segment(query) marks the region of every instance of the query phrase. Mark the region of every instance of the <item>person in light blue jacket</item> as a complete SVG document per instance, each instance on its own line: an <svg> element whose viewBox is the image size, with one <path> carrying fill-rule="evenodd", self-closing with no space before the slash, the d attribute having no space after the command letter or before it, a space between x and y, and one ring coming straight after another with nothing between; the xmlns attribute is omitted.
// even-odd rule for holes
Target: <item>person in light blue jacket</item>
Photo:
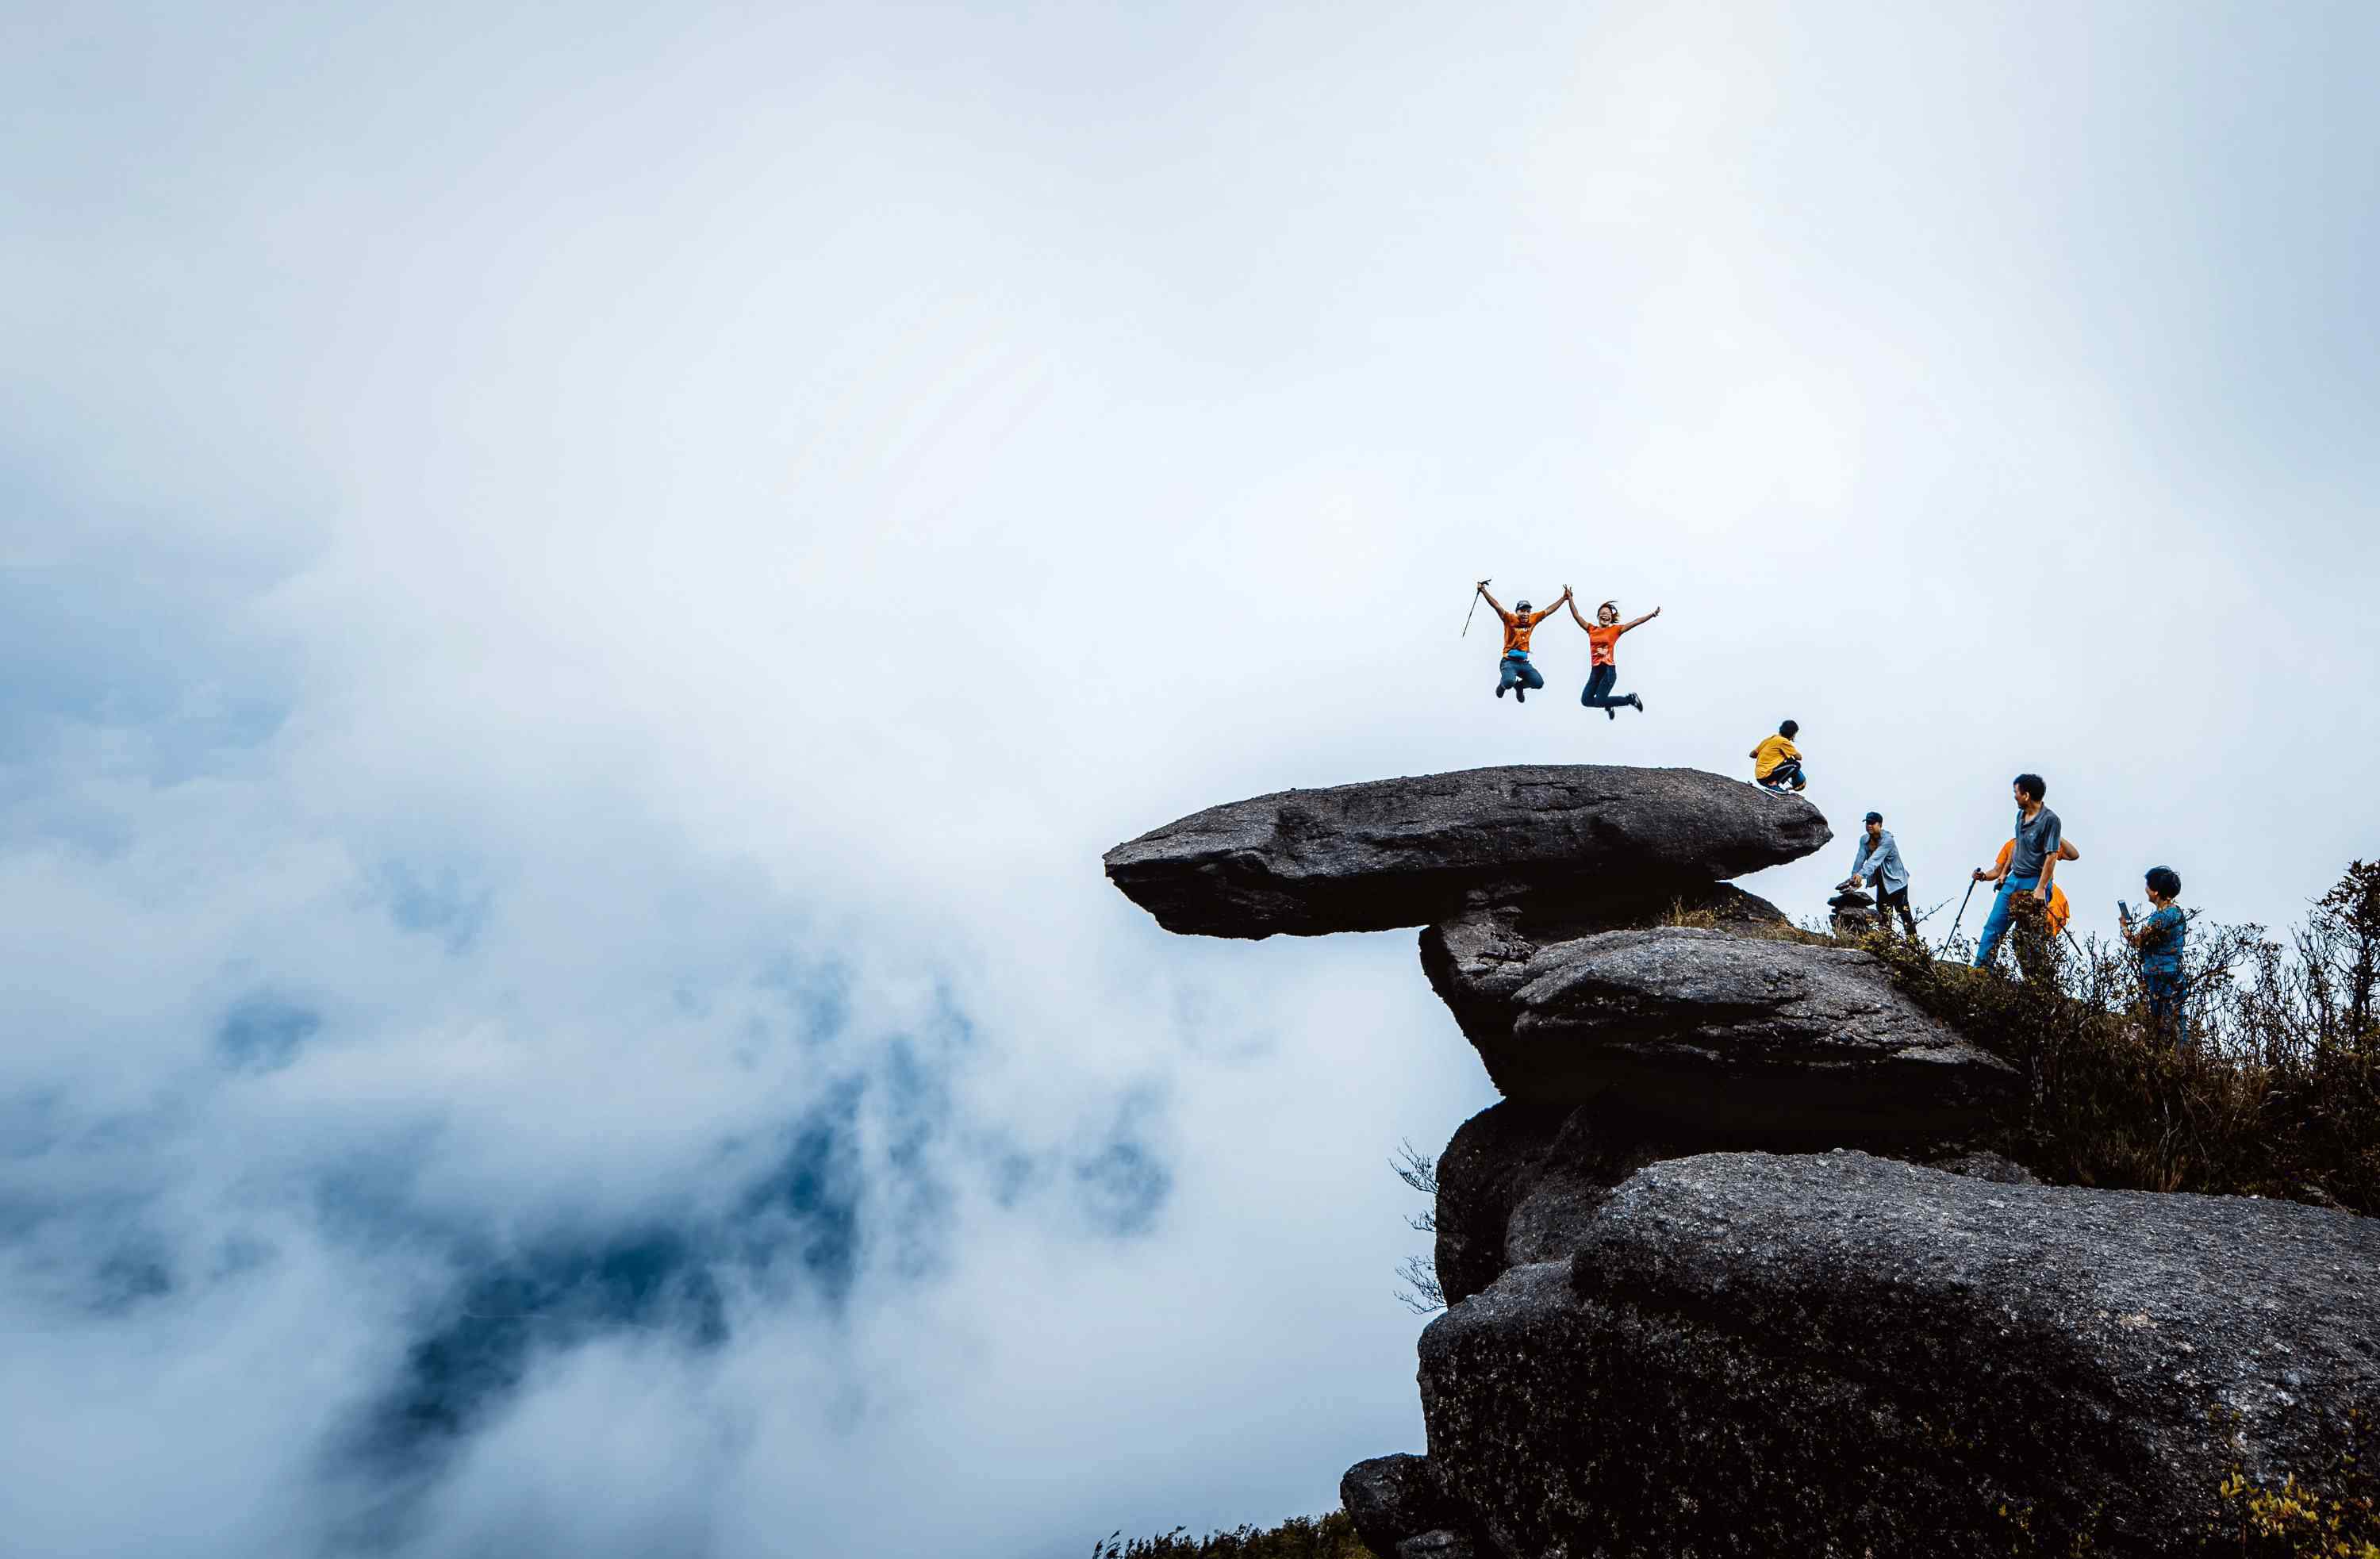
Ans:
<svg viewBox="0 0 2380 1559"><path fill-rule="evenodd" d="M1883 828L1883 815L1871 810L1866 815L1851 877L1840 886L1854 890L1872 878L1875 883L1876 918L1879 931L1889 927L1888 911L1896 907L1907 934L1913 942L1919 937L1910 901L1909 878L1893 835Z"/></svg>

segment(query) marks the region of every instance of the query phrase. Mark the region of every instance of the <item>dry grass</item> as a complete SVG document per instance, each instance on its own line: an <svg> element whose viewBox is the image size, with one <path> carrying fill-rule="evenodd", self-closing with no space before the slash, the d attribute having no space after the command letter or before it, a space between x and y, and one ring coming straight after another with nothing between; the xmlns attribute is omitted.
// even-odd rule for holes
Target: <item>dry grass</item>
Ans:
<svg viewBox="0 0 2380 1559"><path fill-rule="evenodd" d="M2357 864L2286 943L2255 927L2194 923L2191 934L2186 1043L2161 1042L2147 1027L2137 963L2122 944L2034 945L2029 980L1965 968L1966 947L1953 946L1949 964L1891 936L1864 939L1915 1000L2024 1071L2029 1086L2015 1114L1998 1124L2001 1149L2054 1182L2117 1188L2266 1195L2380 1213L2380 1015L2374 1008L2380 965L2380 868Z"/></svg>
<svg viewBox="0 0 2380 1559"><path fill-rule="evenodd" d="M1667 927L1710 930L1718 930L1720 924L1718 918L1712 910L1706 908L1688 908L1682 900L1674 900L1658 923Z"/></svg>
<svg viewBox="0 0 2380 1559"><path fill-rule="evenodd" d="M1193 1540L1180 1528L1161 1537L1123 1541L1119 1532L1093 1546L1093 1559L1376 1559L1356 1537L1350 1518L1342 1511L1317 1518L1295 1517L1269 1531L1249 1526Z"/></svg>

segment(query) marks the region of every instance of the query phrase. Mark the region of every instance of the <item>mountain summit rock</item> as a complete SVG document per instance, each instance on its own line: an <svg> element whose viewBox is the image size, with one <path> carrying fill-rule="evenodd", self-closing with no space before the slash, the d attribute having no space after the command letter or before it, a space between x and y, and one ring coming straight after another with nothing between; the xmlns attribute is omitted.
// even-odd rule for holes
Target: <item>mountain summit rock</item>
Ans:
<svg viewBox="0 0 2380 1559"><path fill-rule="evenodd" d="M1435 1276L1450 1309L1423 1334L1418 1362L1428 1455L1378 1457L1349 1469L1341 1497L1361 1537L1383 1559L1542 1559L1548 1555L2193 1553L2252 1513L2364 1509L2371 1425L2380 1422L2380 1221L2259 1200L2048 1187L1995 1151L2029 1078L1996 1054L1997 1035L1959 1029L1912 997L1866 936L1870 920L1839 914L1835 937L1811 932L1728 879L1811 854L1831 836L1814 806L1698 770L1521 765L1275 794L1199 811L1107 852L1107 876L1171 932L1244 939L1416 927L1421 966L1505 1099L1465 1123L1434 1163Z"/></svg>

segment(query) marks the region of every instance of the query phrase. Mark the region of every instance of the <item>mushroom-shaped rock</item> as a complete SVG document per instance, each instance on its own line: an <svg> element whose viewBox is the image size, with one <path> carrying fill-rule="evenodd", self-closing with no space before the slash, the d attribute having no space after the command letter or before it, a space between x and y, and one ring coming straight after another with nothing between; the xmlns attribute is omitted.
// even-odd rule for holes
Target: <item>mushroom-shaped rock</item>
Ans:
<svg viewBox="0 0 2380 1559"><path fill-rule="evenodd" d="M1431 1324L1422 1338L1420 1377L1433 1478L1499 1553L1632 1555L2200 1553L2217 1517L2237 1524L2257 1488L2327 1510L2373 1492L2356 1446L2380 1408L2380 1221L2269 1200L1993 1184L1849 1152L1816 1155L1715 1154L1653 1163L1603 1197L1570 1259L1516 1268Z"/></svg>
<svg viewBox="0 0 2380 1559"><path fill-rule="evenodd" d="M1208 809L1112 848L1104 859L1109 879L1172 932L1241 938L1379 930L1423 925L1459 907L1469 891L1547 884L1628 899L1677 884L1704 884L1790 861L1818 849L1832 836L1824 818L1810 803L1701 771L1593 765L1505 766L1274 794Z"/></svg>
<svg viewBox="0 0 2380 1559"><path fill-rule="evenodd" d="M2005 1098L2018 1080L2013 1069L1914 1005L1870 953L1779 937L1740 937L1694 927L1654 927L1538 944L1500 911L1485 910L1428 928L1422 937L1423 966L1505 1096L1548 1105L1597 1100L1634 1110L1705 1140L1749 1133L1775 1142L1875 1143L1971 1133L1981 1112Z"/></svg>

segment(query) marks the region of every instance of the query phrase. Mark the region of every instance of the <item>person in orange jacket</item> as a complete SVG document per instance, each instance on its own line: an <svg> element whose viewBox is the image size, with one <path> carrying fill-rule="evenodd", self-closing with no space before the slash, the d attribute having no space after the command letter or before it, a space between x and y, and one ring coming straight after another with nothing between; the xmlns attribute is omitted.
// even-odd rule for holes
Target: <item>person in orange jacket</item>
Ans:
<svg viewBox="0 0 2380 1559"><path fill-rule="evenodd" d="M1604 709L1608 718L1615 720L1617 707L1628 706L1643 713L1645 706L1640 695L1633 693L1616 695L1611 691L1617 680L1615 646L1621 636L1660 615L1660 607L1631 621L1621 622L1616 603L1607 601L1599 606L1596 624L1590 626L1578 612L1572 599L1570 609L1574 620L1587 633L1591 648L1591 672L1580 700L1585 707ZM1564 597L1571 600L1571 591L1565 586Z"/></svg>
<svg viewBox="0 0 2380 1559"><path fill-rule="evenodd" d="M2061 886L2053 880L2049 896L2043 910L2047 935L2053 940L2065 932L2070 915L2070 904ZM2017 842L2012 837L2001 847L1992 871L1977 880L1996 883L2006 875ZM2079 852L2071 841L2061 837L2058 857L2062 863L2079 860Z"/></svg>
<svg viewBox="0 0 2380 1559"><path fill-rule="evenodd" d="M1485 580L1475 587L1504 625L1504 645L1496 696L1500 698L1509 690L1514 693L1516 702L1525 702L1525 691L1545 687L1544 677L1530 664L1530 641L1534 627L1570 601L1571 593L1567 587L1554 603L1542 611L1533 611L1527 599L1517 600L1514 610L1508 612L1487 589Z"/></svg>

